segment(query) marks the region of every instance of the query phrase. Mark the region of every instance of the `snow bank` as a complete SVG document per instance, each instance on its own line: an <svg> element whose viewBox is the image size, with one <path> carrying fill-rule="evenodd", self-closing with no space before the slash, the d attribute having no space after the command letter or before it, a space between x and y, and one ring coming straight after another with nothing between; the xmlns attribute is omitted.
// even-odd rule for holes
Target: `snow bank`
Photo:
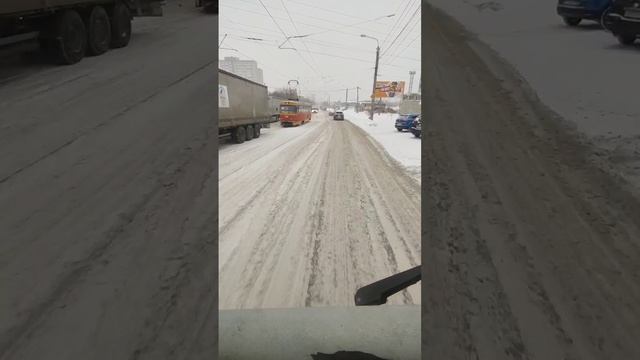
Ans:
<svg viewBox="0 0 640 360"><path fill-rule="evenodd" d="M566 119L574 122L579 130L590 136L603 136L607 137L640 135L640 104L631 93L635 95L638 63L640 59L640 50L636 47L621 47L611 34L600 29L596 22L585 22L576 28L566 27L556 12L557 0L427 0L433 5L455 18L514 66L538 94L542 101Z"/></svg>
<svg viewBox="0 0 640 360"><path fill-rule="evenodd" d="M373 121L369 120L368 114L363 112L357 113L352 108L344 111L345 118L361 128L377 141L391 157L400 163L412 177L419 181L421 180L421 140L415 137L409 132L398 132L394 125L398 114L392 114L388 113L376 114Z"/></svg>

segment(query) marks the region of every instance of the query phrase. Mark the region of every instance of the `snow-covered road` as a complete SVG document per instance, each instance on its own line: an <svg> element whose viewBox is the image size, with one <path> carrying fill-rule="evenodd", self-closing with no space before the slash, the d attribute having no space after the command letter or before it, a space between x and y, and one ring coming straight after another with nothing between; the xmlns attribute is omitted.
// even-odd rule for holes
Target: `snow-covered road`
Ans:
<svg viewBox="0 0 640 360"><path fill-rule="evenodd" d="M398 132L395 126L395 120L398 118L399 114L387 113L375 114L373 121L369 120L367 112L356 112L352 109L344 111L345 118L362 129L384 148L387 153L394 159L415 179L420 183L421 177L421 140L408 131Z"/></svg>
<svg viewBox="0 0 640 360"><path fill-rule="evenodd" d="M428 70L423 96L429 103L424 114L423 163L425 167L423 209L423 271L422 289L425 293L422 336L429 345L423 348L422 357L430 359L490 359L494 360L551 359L640 359L638 318L640 313L640 203L616 177L612 177L591 157L595 150L561 122L523 84L520 76L484 44L464 30L461 25L428 6L423 6L424 43L428 44L423 61ZM504 1L505 7L525 3L521 1Z"/></svg>
<svg viewBox="0 0 640 360"><path fill-rule="evenodd" d="M635 97L638 82L636 74L640 53L637 46L625 47L618 44L614 36L604 31L594 22L586 22L575 28L566 27L556 12L557 0L520 0L516 1L498 0L428 0L428 3L437 7L460 22L464 27L493 49L523 77L542 102L574 126L601 150L593 154L613 171L622 175L640 191L640 104Z"/></svg>
<svg viewBox="0 0 640 360"><path fill-rule="evenodd" d="M264 130L261 137L240 145L222 144L219 154L219 308L224 309L352 305L357 287L420 264L420 188L418 183L412 178L358 127L347 121L333 121L323 111L314 116L310 123L296 128L282 128L276 124ZM408 290L389 299L389 304L420 303L420 286L412 286Z"/></svg>
<svg viewBox="0 0 640 360"><path fill-rule="evenodd" d="M0 59L0 254L0 359L90 359L95 360L213 358L216 349L217 323L211 315L215 308L215 266L212 262L217 250L214 238L217 217L215 164L217 129L212 119L216 109L211 100L215 94L217 48L210 43L218 20L195 8L193 1L168 1L163 17L135 19L131 45L96 57L88 57L74 66L49 66L40 53L7 48L8 57Z"/></svg>

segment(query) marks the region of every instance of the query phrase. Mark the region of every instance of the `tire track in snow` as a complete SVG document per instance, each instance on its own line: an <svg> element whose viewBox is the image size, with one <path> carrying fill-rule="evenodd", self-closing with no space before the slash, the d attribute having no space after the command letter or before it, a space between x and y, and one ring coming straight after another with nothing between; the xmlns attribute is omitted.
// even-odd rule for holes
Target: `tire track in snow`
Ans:
<svg viewBox="0 0 640 360"><path fill-rule="evenodd" d="M385 153L378 151L364 132L347 122L334 122L321 114L314 119L320 124L306 132L287 139L286 131L298 129L270 129L271 136L253 140L252 146L265 141L265 145L242 149L240 144L231 154L221 151L221 174L230 169L235 173L225 177L220 189L221 213L235 213L233 222L225 222L220 229L225 233L220 245L228 250L220 251L220 308L297 307L327 305L353 306L353 295L357 287L399 271L398 258L403 264L419 258L420 211L410 197L418 193L419 185L415 182L407 182ZM404 293L390 299L389 303L415 303L419 301L419 286L415 292ZM235 158L260 159L258 164L235 168L233 161L222 158L229 155ZM260 191L242 193L242 188L247 186L260 187ZM416 235L413 245L410 235L414 231ZM263 155L272 148L277 153ZM264 188L257 181L269 183ZM411 227L405 231L399 231L405 226Z"/></svg>

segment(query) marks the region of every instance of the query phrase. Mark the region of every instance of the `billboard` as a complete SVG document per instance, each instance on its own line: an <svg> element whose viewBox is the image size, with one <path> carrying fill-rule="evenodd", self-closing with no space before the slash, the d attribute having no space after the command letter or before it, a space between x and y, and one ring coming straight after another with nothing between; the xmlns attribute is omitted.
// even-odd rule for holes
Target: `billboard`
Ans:
<svg viewBox="0 0 640 360"><path fill-rule="evenodd" d="M405 82L403 81L376 81L376 85L375 98L402 98L403 92L404 94Z"/></svg>

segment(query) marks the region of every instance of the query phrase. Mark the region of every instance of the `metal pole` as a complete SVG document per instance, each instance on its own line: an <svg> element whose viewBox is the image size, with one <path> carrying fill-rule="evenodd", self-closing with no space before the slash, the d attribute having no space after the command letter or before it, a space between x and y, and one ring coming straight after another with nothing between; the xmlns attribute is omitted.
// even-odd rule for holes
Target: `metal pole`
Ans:
<svg viewBox="0 0 640 360"><path fill-rule="evenodd" d="M356 87L356 112L360 111L359 110L359 87Z"/></svg>
<svg viewBox="0 0 640 360"><path fill-rule="evenodd" d="M379 56L380 46L379 48L379 44L376 49L376 58L374 74L373 85L373 91L371 97L371 103L370 120L373 120L374 109L375 95L378 68Z"/></svg>
<svg viewBox="0 0 640 360"><path fill-rule="evenodd" d="M219 49L220 48L223 42L226 38L228 34L224 34L224 36L219 45Z"/></svg>
<svg viewBox="0 0 640 360"><path fill-rule="evenodd" d="M348 88L346 88L345 91L346 91L345 94L345 103L348 103Z"/></svg>

